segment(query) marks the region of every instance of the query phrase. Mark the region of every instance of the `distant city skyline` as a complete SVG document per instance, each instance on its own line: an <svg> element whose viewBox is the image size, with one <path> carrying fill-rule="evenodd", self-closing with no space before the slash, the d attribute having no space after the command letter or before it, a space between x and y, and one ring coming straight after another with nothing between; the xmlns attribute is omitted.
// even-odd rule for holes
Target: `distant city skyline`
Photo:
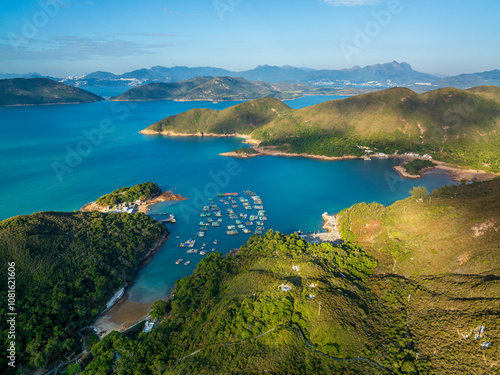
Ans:
<svg viewBox="0 0 500 375"><path fill-rule="evenodd" d="M486 0L480 2L441 0L296 0L265 2L261 0L194 0L187 2L176 0L151 0L146 3L130 0L89 1L85 0L26 0L19 2L5 2L0 5L0 73L27 73L32 72L59 77L104 71L120 74L133 70L155 66L211 66L236 71L253 69L258 65L287 65L317 69L341 69L396 61L409 63L415 70L428 73L452 75L500 69L500 1Z"/></svg>

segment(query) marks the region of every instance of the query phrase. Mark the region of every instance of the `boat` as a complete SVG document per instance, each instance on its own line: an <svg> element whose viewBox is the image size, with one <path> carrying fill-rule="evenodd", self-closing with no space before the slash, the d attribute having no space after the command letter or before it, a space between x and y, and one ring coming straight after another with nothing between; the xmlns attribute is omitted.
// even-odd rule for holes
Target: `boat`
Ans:
<svg viewBox="0 0 500 375"><path fill-rule="evenodd" d="M207 223L212 223L213 221L213 219L212 218L208 218L207 221Z"/></svg>
<svg viewBox="0 0 500 375"><path fill-rule="evenodd" d="M252 221L257 219L257 216L255 215L251 215L250 218L251 222Z"/></svg>
<svg viewBox="0 0 500 375"><path fill-rule="evenodd" d="M230 219L237 219L237 215L235 214L231 214L229 215Z"/></svg>
<svg viewBox="0 0 500 375"><path fill-rule="evenodd" d="M213 252L217 249L214 248L213 247L211 251Z"/></svg>
<svg viewBox="0 0 500 375"><path fill-rule="evenodd" d="M256 226L256 230L263 230L263 227L261 226Z"/></svg>
<svg viewBox="0 0 500 375"><path fill-rule="evenodd" d="M187 253L191 254L192 253L196 253L199 251L196 249L191 249L187 250Z"/></svg>
<svg viewBox="0 0 500 375"><path fill-rule="evenodd" d="M220 222L213 222L210 224L214 227L218 227L221 226Z"/></svg>
<svg viewBox="0 0 500 375"><path fill-rule="evenodd" d="M253 208L257 210L262 210L263 208L263 206L261 205L254 205Z"/></svg>
<svg viewBox="0 0 500 375"><path fill-rule="evenodd" d="M244 208L249 211L250 210L252 210L252 207L250 206L245 206Z"/></svg>
<svg viewBox="0 0 500 375"><path fill-rule="evenodd" d="M186 266L190 264L192 262L188 260L189 261L187 261L183 264Z"/></svg>
<svg viewBox="0 0 500 375"><path fill-rule="evenodd" d="M201 231L197 233L197 236L200 237L204 237L205 236L205 232Z"/></svg>
<svg viewBox="0 0 500 375"><path fill-rule="evenodd" d="M256 221L256 224L260 226L264 225L262 221Z"/></svg>
<svg viewBox="0 0 500 375"><path fill-rule="evenodd" d="M237 223L235 224L242 224L242 222L243 221L239 220L234 221Z"/></svg>
<svg viewBox="0 0 500 375"><path fill-rule="evenodd" d="M200 230L203 231L207 231L208 230L208 226L206 225L202 226L200 226Z"/></svg>
<svg viewBox="0 0 500 375"><path fill-rule="evenodd" d="M218 240L216 238L213 242L214 245L217 245L218 244Z"/></svg>
<svg viewBox="0 0 500 375"><path fill-rule="evenodd" d="M221 217L222 215L223 214L219 211L215 212L215 214L216 217Z"/></svg>
<svg viewBox="0 0 500 375"><path fill-rule="evenodd" d="M179 259L174 263L178 265L179 264L183 262L183 261L182 257L181 259Z"/></svg>
<svg viewBox="0 0 500 375"><path fill-rule="evenodd" d="M242 224L238 224L237 227L240 229L242 229L246 227Z"/></svg>
<svg viewBox="0 0 500 375"><path fill-rule="evenodd" d="M266 219L267 221L267 217L265 216L261 216L260 219L261 220L265 221Z"/></svg>
<svg viewBox="0 0 500 375"><path fill-rule="evenodd" d="M262 231L261 230L257 230L256 229L255 234L260 234L258 235L262 234Z"/></svg>
<svg viewBox="0 0 500 375"><path fill-rule="evenodd" d="M253 222L245 222L246 227L247 226L249 226L253 225Z"/></svg>
<svg viewBox="0 0 500 375"><path fill-rule="evenodd" d="M210 207L208 206L204 206L202 210L205 211L209 211L210 209Z"/></svg>
<svg viewBox="0 0 500 375"><path fill-rule="evenodd" d="M248 230L250 229L244 228L241 230L246 234L250 233L252 231Z"/></svg>
<svg viewBox="0 0 500 375"><path fill-rule="evenodd" d="M226 234L229 235L237 235L238 233L238 232L235 228L234 230L230 230L226 231Z"/></svg>
<svg viewBox="0 0 500 375"><path fill-rule="evenodd" d="M198 254L202 255L202 256L207 254L207 252L206 251L202 251Z"/></svg>
<svg viewBox="0 0 500 375"><path fill-rule="evenodd" d="M228 225L227 228L229 230L234 230L235 229L235 225Z"/></svg>
<svg viewBox="0 0 500 375"><path fill-rule="evenodd" d="M240 218L245 219L248 217L248 214L246 214L240 213Z"/></svg>
<svg viewBox="0 0 500 375"><path fill-rule="evenodd" d="M237 208L239 206L237 204L233 204L232 206L233 208Z"/></svg>

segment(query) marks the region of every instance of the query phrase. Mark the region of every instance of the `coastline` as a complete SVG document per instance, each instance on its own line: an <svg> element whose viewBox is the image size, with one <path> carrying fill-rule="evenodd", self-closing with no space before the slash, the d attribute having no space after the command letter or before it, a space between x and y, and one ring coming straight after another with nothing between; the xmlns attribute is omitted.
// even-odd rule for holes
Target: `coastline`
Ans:
<svg viewBox="0 0 500 375"><path fill-rule="evenodd" d="M330 161L345 160L362 159L363 156L344 155L340 157L334 157L303 153L290 153L259 147L261 141L254 139L249 135L236 133L228 134L202 133L203 132L191 133L178 133L171 131L164 131L160 132L146 129L140 130L139 134L150 135L163 135L175 137L201 137L205 136L210 137L235 137L244 139L241 143L251 144L258 154L240 154L233 151L218 154L225 157L233 157L245 159L262 156L304 157L313 159ZM408 174L401 164L413 160L422 158L405 155L387 155L386 158L396 158L405 160L398 166L394 167L401 177L413 179L423 178L426 174L434 170L440 171L449 175L452 180L458 182L464 179L469 182L475 179L478 181L486 181L491 180L500 175L500 173L489 173L481 170L469 169L445 163L441 161L433 160L436 165L435 167L426 168L421 171L419 175L412 175ZM372 158L378 156L371 156Z"/></svg>
<svg viewBox="0 0 500 375"><path fill-rule="evenodd" d="M112 306L104 310L90 325L90 327L95 327L100 338L105 336L114 330L119 332L128 329L133 325L145 319L149 314L151 304L135 302L128 300L129 295L127 291L135 282L136 277L139 270L146 266L153 258L156 253L169 238L170 233L167 229L162 237L155 242L146 253L138 262L136 267L130 276L130 279L124 287L124 292L121 298L115 302Z"/></svg>
<svg viewBox="0 0 500 375"><path fill-rule="evenodd" d="M146 213L148 208L152 205L158 203L166 201L180 201L188 199L183 197L179 194L175 194L170 190L161 193L155 197L140 203L135 204L136 208L134 212L141 212ZM91 202L84 205L79 211L85 212L98 211L103 213L107 213L112 211L106 207L98 205L94 202Z"/></svg>
<svg viewBox="0 0 500 375"><path fill-rule="evenodd" d="M162 132L157 131L149 130L147 128L140 131L139 130L139 134L148 135L163 135L173 137L209 137L220 138L231 137L248 139L251 135L247 135L238 133L223 134L211 133L198 132L194 133L180 133L172 131L160 131Z"/></svg>

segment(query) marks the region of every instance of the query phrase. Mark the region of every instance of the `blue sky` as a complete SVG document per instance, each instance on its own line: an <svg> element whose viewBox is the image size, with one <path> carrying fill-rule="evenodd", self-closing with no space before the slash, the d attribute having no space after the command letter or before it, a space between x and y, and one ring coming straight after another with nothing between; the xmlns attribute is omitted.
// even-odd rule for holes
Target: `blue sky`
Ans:
<svg viewBox="0 0 500 375"><path fill-rule="evenodd" d="M214 66L234 70L250 69L260 64L289 65L319 69L339 69L393 61L408 62L417 70L430 73L455 74L500 69L500 0L467 1L461 0L184 0L151 0L145 1L119 0L19 0L2 2L0 6L0 73L19 73L36 72L60 77L87 73L99 70L121 73L135 69L157 65Z"/></svg>

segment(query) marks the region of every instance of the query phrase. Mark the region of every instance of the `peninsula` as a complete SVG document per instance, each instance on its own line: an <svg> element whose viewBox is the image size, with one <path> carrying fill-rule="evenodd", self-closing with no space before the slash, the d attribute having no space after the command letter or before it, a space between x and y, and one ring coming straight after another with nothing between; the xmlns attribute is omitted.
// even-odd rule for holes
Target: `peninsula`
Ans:
<svg viewBox="0 0 500 375"><path fill-rule="evenodd" d="M73 104L95 102L105 100L97 95L79 88L71 86L45 78L32 78L28 79L22 78L15 78L13 79L4 79L0 80L0 106L46 105L51 104Z"/></svg>
<svg viewBox="0 0 500 375"><path fill-rule="evenodd" d="M405 88L393 88L333 101L329 101L301 109L294 110L275 98L266 98L239 104L221 111L207 110L193 110L163 119L143 130L142 134L187 135L213 135L217 136L242 135L247 137L246 142L253 144L255 152L239 150L225 156L249 157L262 155L285 155L333 158L374 157L426 156L435 160L492 173L500 173L500 87L482 86L465 90L447 88L419 94Z"/></svg>
<svg viewBox="0 0 500 375"><path fill-rule="evenodd" d="M149 206L165 201L179 201L187 199L178 194L176 194L171 191L162 192L156 183L145 182L134 186L130 188L126 187L121 188L101 197L94 202L88 203L80 209L84 212L97 211L105 213L119 211L131 213L140 212L146 212Z"/></svg>

